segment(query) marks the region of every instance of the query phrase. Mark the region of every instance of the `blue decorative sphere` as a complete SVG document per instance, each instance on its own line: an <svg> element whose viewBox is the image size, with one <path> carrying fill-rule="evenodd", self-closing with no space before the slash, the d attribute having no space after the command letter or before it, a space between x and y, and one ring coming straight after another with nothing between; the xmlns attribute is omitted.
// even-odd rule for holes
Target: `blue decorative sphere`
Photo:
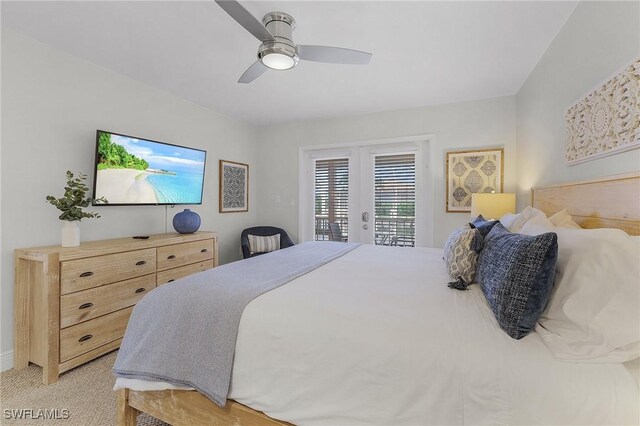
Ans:
<svg viewBox="0 0 640 426"><path fill-rule="evenodd" d="M173 226L175 230L179 233L184 234L188 234L196 232L199 228L201 224L201 219L199 215L189 209L185 209L185 210L181 212L176 214L173 219Z"/></svg>

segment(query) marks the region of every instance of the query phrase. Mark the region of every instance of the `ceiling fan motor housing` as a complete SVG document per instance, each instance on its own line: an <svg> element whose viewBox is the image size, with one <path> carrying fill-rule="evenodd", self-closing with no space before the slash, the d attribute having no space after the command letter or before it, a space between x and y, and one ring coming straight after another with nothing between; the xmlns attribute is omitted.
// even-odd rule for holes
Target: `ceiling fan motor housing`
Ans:
<svg viewBox="0 0 640 426"><path fill-rule="evenodd" d="M270 12L264 16L262 23L273 36L274 40L265 41L260 46L258 50L258 59L262 62L264 57L270 54L281 54L293 59L293 66L297 65L299 60L297 47L292 39L292 33L295 28L295 21L293 17L283 12Z"/></svg>

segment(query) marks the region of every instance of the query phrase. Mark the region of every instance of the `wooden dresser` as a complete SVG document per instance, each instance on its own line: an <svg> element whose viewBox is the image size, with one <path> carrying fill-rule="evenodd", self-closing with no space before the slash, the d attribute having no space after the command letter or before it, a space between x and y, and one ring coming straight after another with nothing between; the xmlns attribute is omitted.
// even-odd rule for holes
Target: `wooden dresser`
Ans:
<svg viewBox="0 0 640 426"><path fill-rule="evenodd" d="M133 307L143 296L156 287L194 273L215 267L218 261L217 234L213 232L198 232L184 235L173 233L152 235L146 240L123 238L82 243L79 247L65 248L59 246L19 249L15 251L15 285L14 294L15 336L14 363L17 370L25 369L31 361L43 368L43 383L48 384L57 381L59 374L113 350L119 347Z"/></svg>

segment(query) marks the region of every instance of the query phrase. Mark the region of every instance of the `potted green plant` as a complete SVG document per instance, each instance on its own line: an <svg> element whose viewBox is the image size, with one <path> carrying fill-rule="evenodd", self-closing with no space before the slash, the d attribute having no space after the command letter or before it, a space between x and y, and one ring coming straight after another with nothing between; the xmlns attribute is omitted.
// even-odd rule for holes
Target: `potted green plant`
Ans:
<svg viewBox="0 0 640 426"><path fill-rule="evenodd" d="M82 209L89 206L92 202L101 203L107 203L107 200L103 197L96 199L86 195L90 188L85 183L87 176L80 172L76 178L70 170L66 172L67 183L64 194L60 199L50 195L45 199L63 213L58 218L64 221L61 235L63 247L75 247L80 245L80 230L78 225L82 218L99 218L100 214L93 212L86 212Z"/></svg>

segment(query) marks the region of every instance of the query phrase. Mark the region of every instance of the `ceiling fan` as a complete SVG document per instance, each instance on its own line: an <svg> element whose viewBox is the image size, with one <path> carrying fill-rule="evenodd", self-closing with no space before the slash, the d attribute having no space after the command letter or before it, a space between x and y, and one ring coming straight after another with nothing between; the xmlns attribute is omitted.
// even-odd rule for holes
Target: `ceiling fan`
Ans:
<svg viewBox="0 0 640 426"><path fill-rule="evenodd" d="M292 39L292 33L295 27L295 21L293 17L283 12L270 12L264 16L261 23L240 4L234 0L215 0L228 14L262 43L258 49L258 60L251 65L239 79L238 83L250 83L269 69L280 70L286 70L295 67L300 60L340 64L351 64L364 65L368 64L373 54L345 48L311 45L296 45Z"/></svg>

